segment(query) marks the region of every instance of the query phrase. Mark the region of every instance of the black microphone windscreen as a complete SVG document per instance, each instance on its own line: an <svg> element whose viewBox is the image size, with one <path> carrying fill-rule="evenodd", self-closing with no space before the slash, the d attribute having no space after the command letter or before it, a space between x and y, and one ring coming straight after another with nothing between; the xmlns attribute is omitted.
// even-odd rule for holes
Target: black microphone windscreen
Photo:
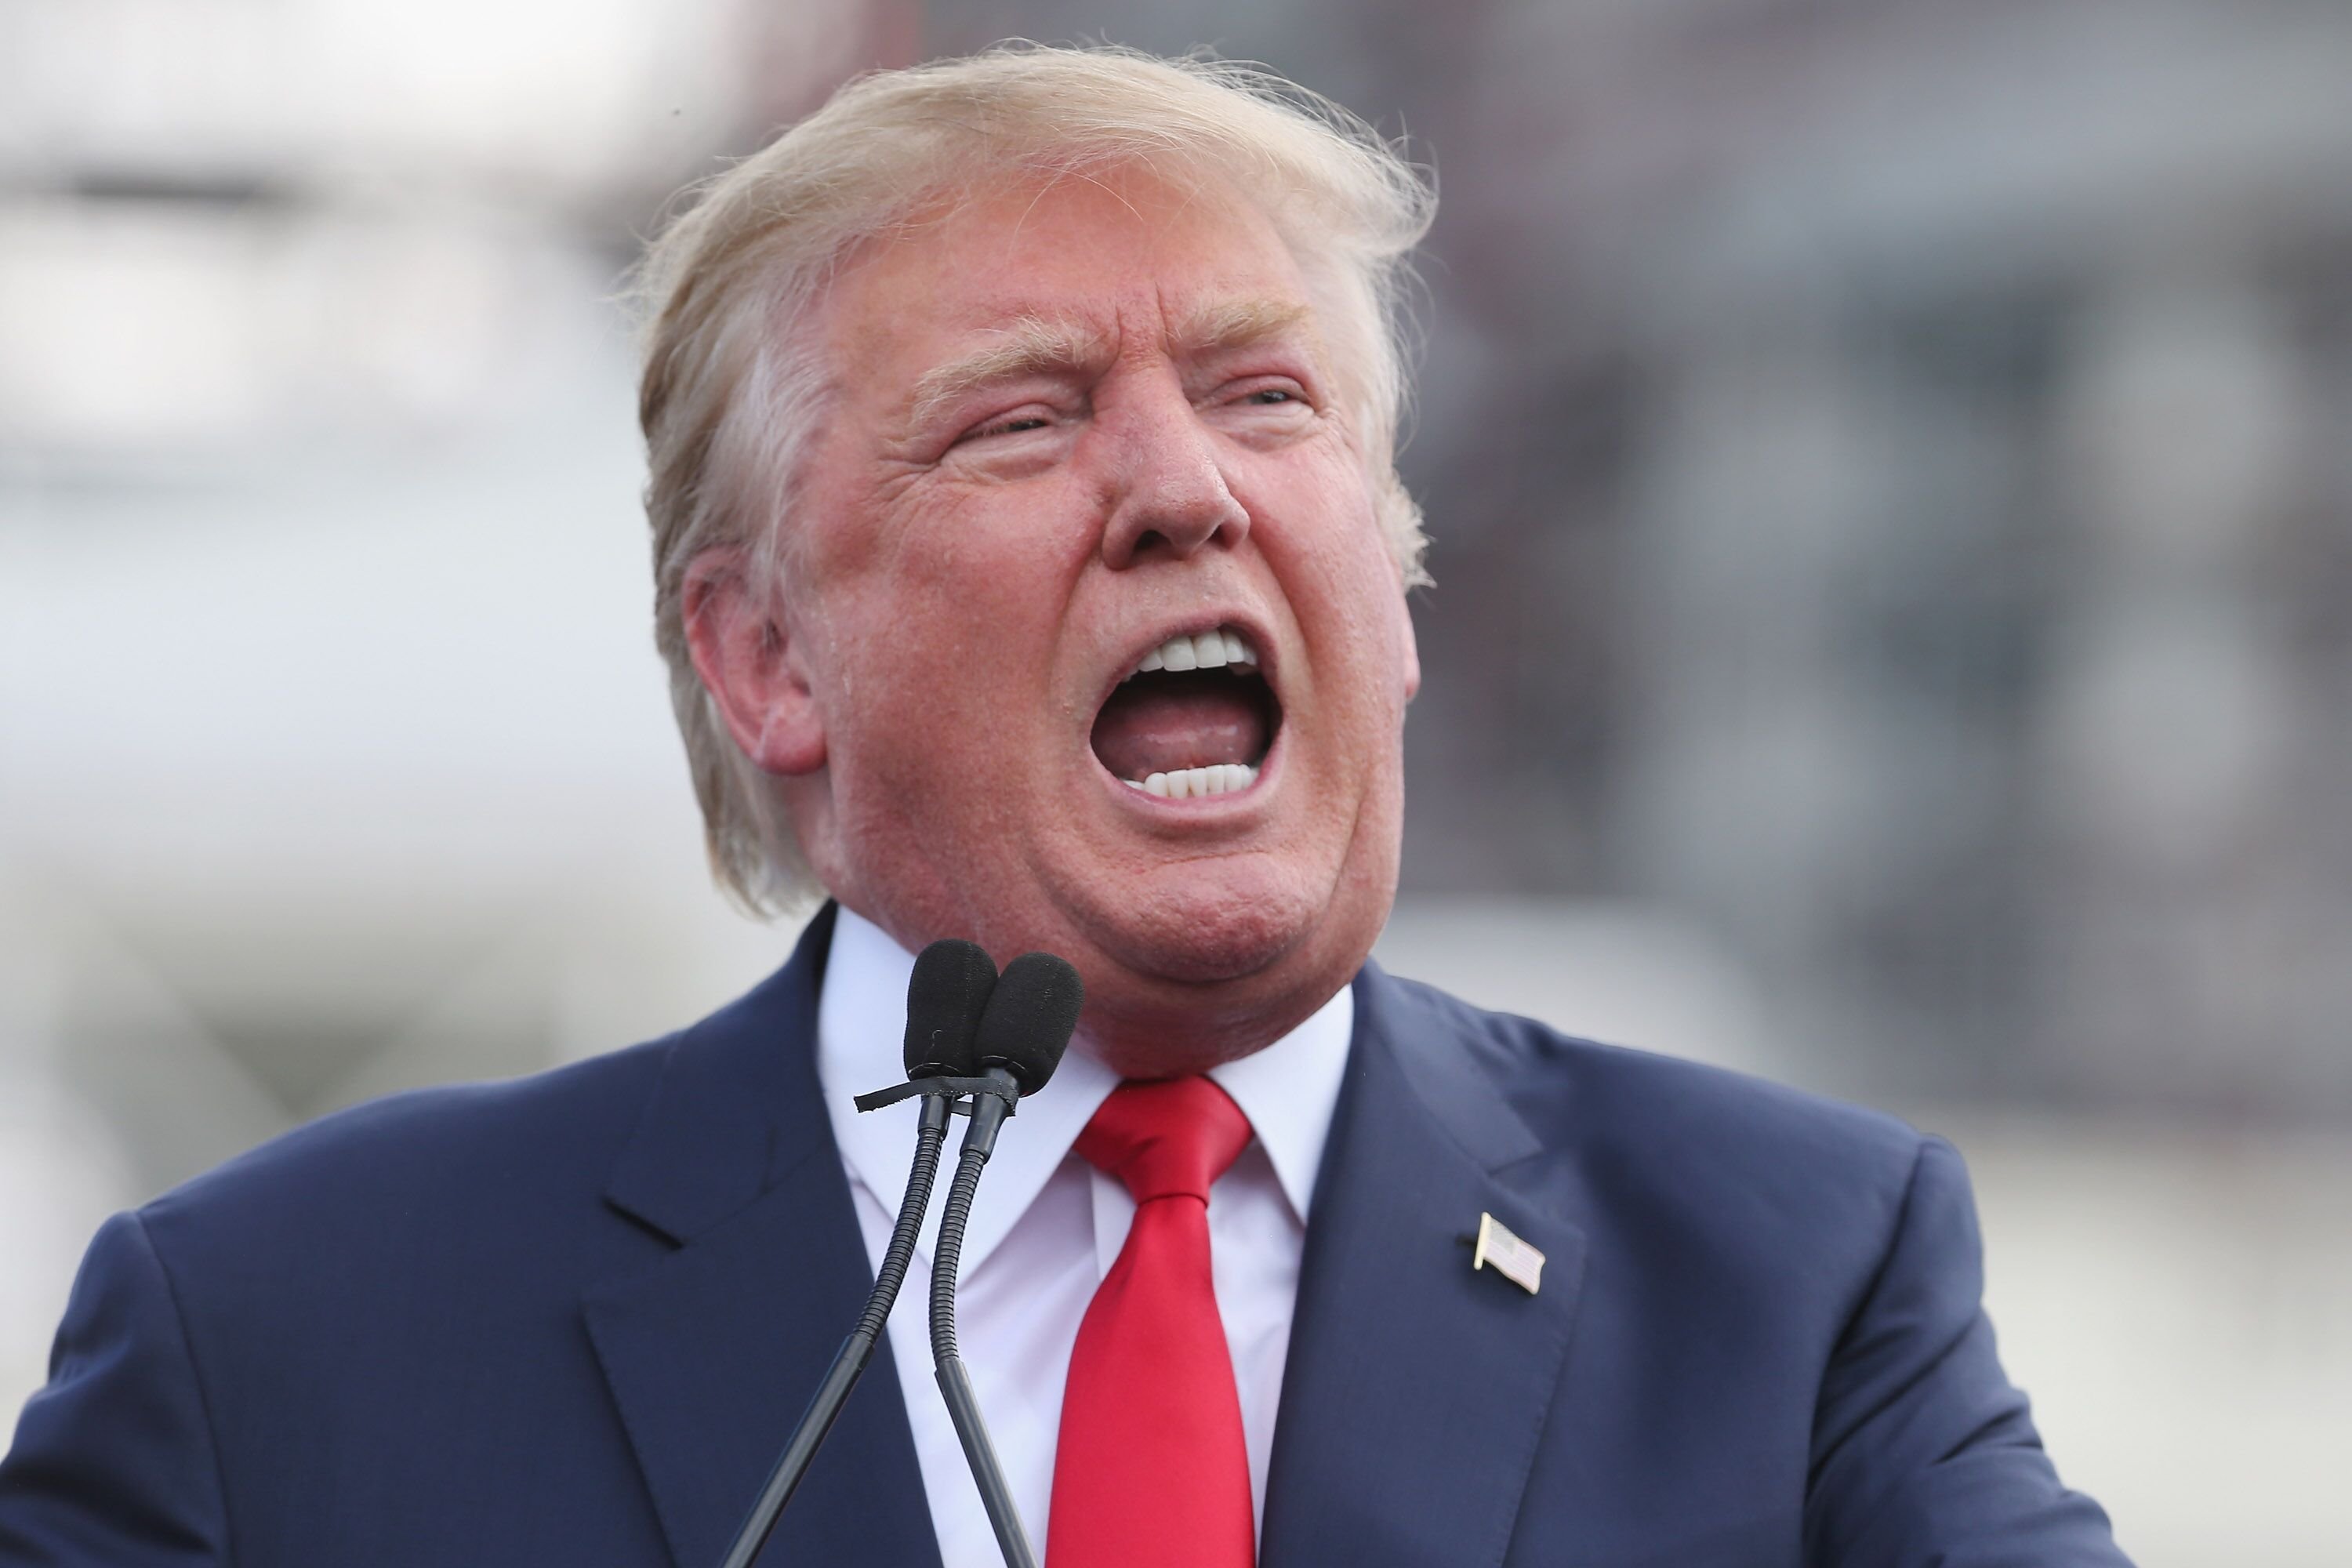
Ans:
<svg viewBox="0 0 2352 1568"><path fill-rule="evenodd" d="M1083 1003L1083 985L1076 970L1063 959L1048 953L1030 952L1008 963L982 1016L975 1049L982 1068L1003 1066L1019 1080L1024 1095L1042 1088L1056 1068L1076 1025Z"/></svg>
<svg viewBox="0 0 2352 1568"><path fill-rule="evenodd" d="M981 947L971 942L950 939L930 943L917 956L908 984L904 1060L908 1078L974 1075L981 1070L974 1048L976 1031L998 979L993 963Z"/></svg>

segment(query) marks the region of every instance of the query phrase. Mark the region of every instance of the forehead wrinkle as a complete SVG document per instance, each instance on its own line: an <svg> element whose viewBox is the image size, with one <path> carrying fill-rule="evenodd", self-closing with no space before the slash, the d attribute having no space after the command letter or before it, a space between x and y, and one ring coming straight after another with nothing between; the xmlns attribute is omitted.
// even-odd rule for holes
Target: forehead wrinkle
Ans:
<svg viewBox="0 0 2352 1568"><path fill-rule="evenodd" d="M981 386L1028 374L1083 369L1108 358L1108 341L1099 331L1084 323L1025 314L995 331L1003 341L955 359L925 374L915 384L910 422L919 427L942 408Z"/></svg>

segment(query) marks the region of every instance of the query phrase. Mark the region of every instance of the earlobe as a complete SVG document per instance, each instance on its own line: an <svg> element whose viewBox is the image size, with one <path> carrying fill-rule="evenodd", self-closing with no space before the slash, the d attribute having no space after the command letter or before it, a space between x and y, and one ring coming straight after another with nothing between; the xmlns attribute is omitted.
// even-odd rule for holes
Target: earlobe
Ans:
<svg viewBox="0 0 2352 1568"><path fill-rule="evenodd" d="M803 652L790 629L777 595L759 592L742 551L725 547L706 552L688 564L681 596L682 618L693 664L739 748L766 773L785 776L803 775L823 767L825 758L824 730L804 664Z"/></svg>
<svg viewBox="0 0 2352 1568"><path fill-rule="evenodd" d="M1409 605L1400 615L1404 695L1408 704L1416 698L1422 683L1422 676L1417 649L1417 642Z"/></svg>

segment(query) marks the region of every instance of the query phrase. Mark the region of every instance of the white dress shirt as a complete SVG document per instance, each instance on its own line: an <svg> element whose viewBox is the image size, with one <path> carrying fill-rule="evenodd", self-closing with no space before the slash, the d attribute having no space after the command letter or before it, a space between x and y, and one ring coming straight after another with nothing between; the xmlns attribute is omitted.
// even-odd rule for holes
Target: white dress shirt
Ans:
<svg viewBox="0 0 2352 1568"><path fill-rule="evenodd" d="M962 1248L958 1338L1005 1476L1034 1549L1044 1555L1060 1411L1069 1356L1087 1305L1120 1251L1135 1211L1126 1189L1072 1152L1076 1137L1119 1079L1079 1040L1049 1084L1006 1123L980 1185ZM1255 1138L1212 1190L1209 1215L1215 1294L1233 1359L1259 1526L1309 1204L1345 1067L1353 1022L1351 990L1346 987L1283 1040L1211 1072L1249 1119ZM872 1265L882 1261L916 1146L916 1101L860 1115L852 1097L904 1080L901 1045L912 957L869 921L841 909L824 978L818 1020L818 1077ZM939 1184L888 1332L944 1568L992 1568L1003 1560L933 1376L926 1310L939 1217L964 1123L952 1121Z"/></svg>

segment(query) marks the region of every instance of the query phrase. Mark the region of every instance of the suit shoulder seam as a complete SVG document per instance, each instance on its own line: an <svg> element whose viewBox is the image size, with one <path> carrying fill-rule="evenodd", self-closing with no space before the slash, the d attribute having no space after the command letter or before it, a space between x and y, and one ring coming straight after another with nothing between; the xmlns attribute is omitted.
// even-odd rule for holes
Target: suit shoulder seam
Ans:
<svg viewBox="0 0 2352 1568"><path fill-rule="evenodd" d="M1884 1287L1908 1227L1911 1212L1929 1150L1942 1141L1915 1131L1915 1142L1899 1198L1894 1205L1885 1237L1876 1250L1876 1262L1842 1319L1828 1352L1833 1363ZM1809 1459L1805 1507L1810 1515L1816 1487L1845 1443L1843 1438L1829 1451L1816 1452ZM1814 1418L1817 1423L1821 1415L1817 1406Z"/></svg>
<svg viewBox="0 0 2352 1568"><path fill-rule="evenodd" d="M212 1398L194 1343L177 1281L152 1235L143 1210L133 1210L131 1215L137 1236L162 1284L183 1359L187 1366L214 1469L215 1493L219 1502L225 1561L236 1562L235 1533L226 1468Z"/></svg>
<svg viewBox="0 0 2352 1568"><path fill-rule="evenodd" d="M1841 1328L1840 1340L1851 1331L1859 1315L1877 1295L1895 1259L1909 1224L1911 1210L1930 1148L1940 1141L1927 1134L1915 1134L1915 1144L1899 1198L1895 1205L1885 1237L1877 1250L1877 1260Z"/></svg>

